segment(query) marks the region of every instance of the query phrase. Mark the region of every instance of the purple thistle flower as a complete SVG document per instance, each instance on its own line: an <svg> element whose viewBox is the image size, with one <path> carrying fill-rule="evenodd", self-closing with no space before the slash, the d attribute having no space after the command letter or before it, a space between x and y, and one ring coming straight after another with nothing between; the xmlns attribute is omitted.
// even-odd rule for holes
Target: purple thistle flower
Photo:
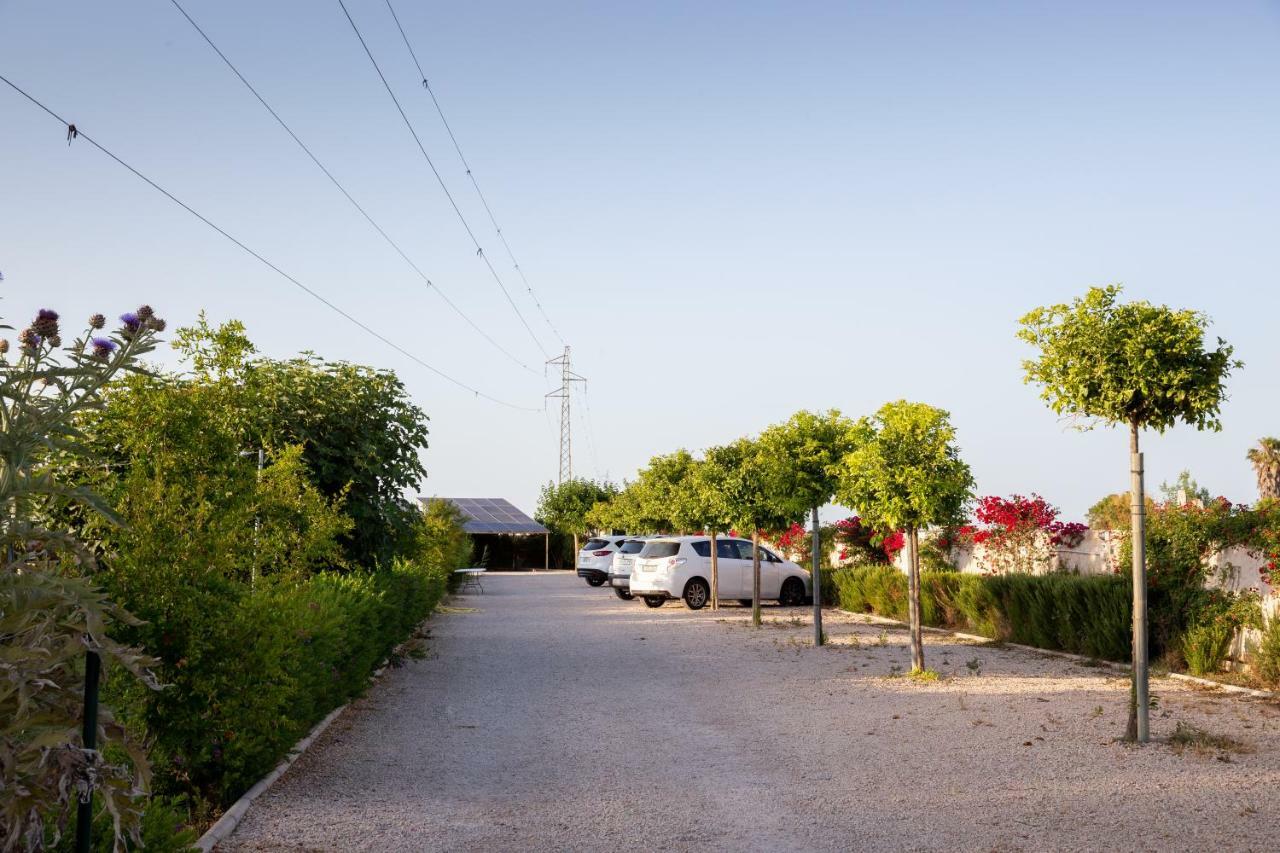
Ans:
<svg viewBox="0 0 1280 853"><path fill-rule="evenodd" d="M113 352L117 349L117 345L109 339L101 337L96 337L91 340L94 357L103 360L108 359Z"/></svg>
<svg viewBox="0 0 1280 853"><path fill-rule="evenodd" d="M36 333L42 337L52 337L57 335L59 331L58 320L60 315L52 309L40 309L34 321L32 322L31 327Z"/></svg>
<svg viewBox="0 0 1280 853"><path fill-rule="evenodd" d="M124 327L132 331L137 331L141 324L140 320L136 313L132 312L127 312L119 316L120 320Z"/></svg>

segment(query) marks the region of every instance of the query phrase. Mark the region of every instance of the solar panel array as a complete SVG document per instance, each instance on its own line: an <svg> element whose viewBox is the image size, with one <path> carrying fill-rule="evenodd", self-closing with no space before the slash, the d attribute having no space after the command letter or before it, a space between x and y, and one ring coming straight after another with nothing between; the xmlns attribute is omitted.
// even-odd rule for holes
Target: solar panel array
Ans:
<svg viewBox="0 0 1280 853"><path fill-rule="evenodd" d="M548 532L546 528L526 515L505 499L497 498L433 498L421 500L425 503L431 500L446 500L455 505L466 518L463 527L468 534L542 534Z"/></svg>

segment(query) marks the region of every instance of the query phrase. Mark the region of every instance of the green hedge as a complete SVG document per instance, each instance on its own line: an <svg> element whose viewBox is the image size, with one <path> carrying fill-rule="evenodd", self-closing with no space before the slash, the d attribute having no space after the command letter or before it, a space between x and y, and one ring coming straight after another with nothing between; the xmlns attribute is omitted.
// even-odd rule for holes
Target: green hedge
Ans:
<svg viewBox="0 0 1280 853"><path fill-rule="evenodd" d="M975 633L995 639L1123 662L1131 656L1131 586L1127 578L1112 575L1082 576L1062 574L989 576L951 572L926 572L922 574L921 593L922 618L925 625ZM907 619L907 576L890 566L840 570L830 573L838 605L849 611L870 613L901 620Z"/></svg>

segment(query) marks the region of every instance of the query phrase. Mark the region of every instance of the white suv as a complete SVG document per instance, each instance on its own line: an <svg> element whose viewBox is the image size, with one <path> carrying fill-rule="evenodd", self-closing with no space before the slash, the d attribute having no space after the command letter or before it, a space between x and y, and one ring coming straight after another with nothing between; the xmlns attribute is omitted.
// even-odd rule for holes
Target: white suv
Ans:
<svg viewBox="0 0 1280 853"><path fill-rule="evenodd" d="M648 540L654 537L633 537L626 540L612 558L612 562L609 572L609 583L619 598L626 600L632 600L633 596L629 589L630 583L630 577L634 562Z"/></svg>
<svg viewBox="0 0 1280 853"><path fill-rule="evenodd" d="M710 538L705 536L658 537L646 542L632 568L629 591L634 596L641 596L649 607L659 607L670 598L682 598L690 609L701 609L711 598ZM809 572L792 562L783 559L767 548L761 546L761 600L777 600L785 606L802 605L811 593L811 580ZM749 540L717 537L718 595L721 600L750 601L752 593L752 544Z"/></svg>
<svg viewBox="0 0 1280 853"><path fill-rule="evenodd" d="M577 574L593 587L602 586L608 579L608 575L614 554L626 540L626 536L592 537L582 547L577 556Z"/></svg>

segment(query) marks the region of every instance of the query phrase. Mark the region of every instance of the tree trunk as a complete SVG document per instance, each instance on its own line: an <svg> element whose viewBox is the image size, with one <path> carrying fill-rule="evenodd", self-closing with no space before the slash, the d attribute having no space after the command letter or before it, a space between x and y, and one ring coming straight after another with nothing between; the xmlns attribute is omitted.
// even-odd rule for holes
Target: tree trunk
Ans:
<svg viewBox="0 0 1280 853"><path fill-rule="evenodd" d="M918 539L918 530L913 526L907 530L909 598L909 618L912 671L922 671L925 667L923 650L921 605L920 600L921 590Z"/></svg>
<svg viewBox="0 0 1280 853"><path fill-rule="evenodd" d="M573 535L573 543L574 547L573 550L572 565L571 569L576 572L579 549L579 535L575 532Z"/></svg>
<svg viewBox="0 0 1280 853"><path fill-rule="evenodd" d="M717 543L717 534L713 529L710 533L711 589L711 609L714 611L718 610L718 566Z"/></svg>
<svg viewBox="0 0 1280 853"><path fill-rule="evenodd" d="M753 530L752 539L752 562L753 566L752 603L752 624L758 628L761 624L761 607L760 602L761 580L761 569L759 547L759 528Z"/></svg>
<svg viewBox="0 0 1280 853"><path fill-rule="evenodd" d="M816 648L822 646L824 641L823 633L821 605L821 563L820 554L821 550L818 511L818 506L813 506L812 513L811 557L812 566L811 577L814 631L814 643Z"/></svg>
<svg viewBox="0 0 1280 853"><path fill-rule="evenodd" d="M1139 743L1147 743L1149 738L1148 632L1147 627L1147 589L1145 559L1145 509L1143 457L1139 449L1139 425L1136 421L1130 424L1132 566L1133 602L1132 683L1130 713L1126 738Z"/></svg>

